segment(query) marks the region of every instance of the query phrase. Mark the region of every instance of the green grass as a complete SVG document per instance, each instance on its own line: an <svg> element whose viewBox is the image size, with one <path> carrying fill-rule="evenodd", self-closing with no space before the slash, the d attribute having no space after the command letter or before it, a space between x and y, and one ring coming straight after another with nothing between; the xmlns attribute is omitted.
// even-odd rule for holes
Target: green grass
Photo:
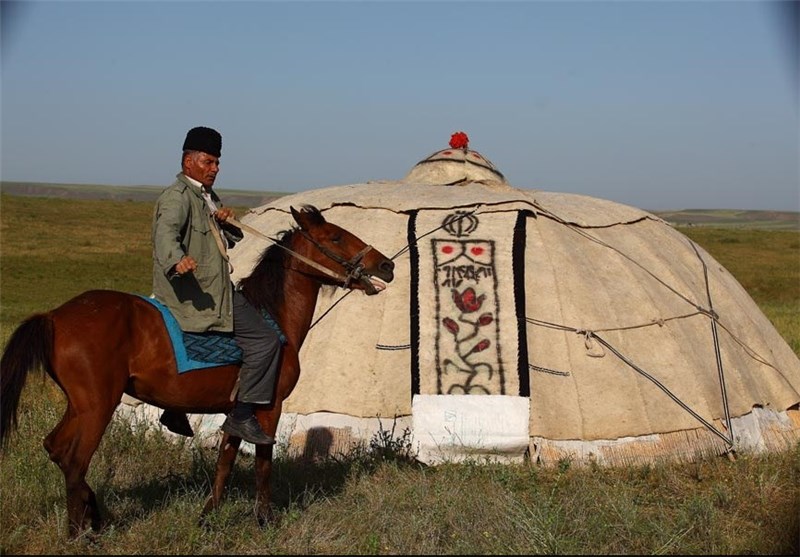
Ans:
<svg viewBox="0 0 800 557"><path fill-rule="evenodd" d="M781 453L709 459L689 464L666 464L620 468L578 467L566 462L552 469L528 465L497 465L474 462L427 467L412 460L402 435L377 438L357 452L312 462L277 458L271 482L280 523L260 529L254 519L253 457L239 456L225 502L205 529L195 524L212 482L217 452L133 429L121 421L111 424L93 461L88 479L114 521L96 540L66 541L64 478L40 444L63 413L63 396L51 381L32 376L20 406L20 429L0 459L0 553L51 554L578 554L797 554L800 550L800 445ZM0 323L4 345L11 329L30 312L48 309L87 289L102 287L147 294L151 286L150 203L30 198L2 195L0 201ZM704 247L744 285L796 352L800 354L800 235L796 232L689 227L680 230Z"/></svg>

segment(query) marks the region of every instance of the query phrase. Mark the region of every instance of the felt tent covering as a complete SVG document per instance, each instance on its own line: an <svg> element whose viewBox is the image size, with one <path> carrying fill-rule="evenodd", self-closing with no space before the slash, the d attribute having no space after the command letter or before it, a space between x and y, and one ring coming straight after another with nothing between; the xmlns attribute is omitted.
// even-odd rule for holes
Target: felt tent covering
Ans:
<svg viewBox="0 0 800 557"><path fill-rule="evenodd" d="M329 220L352 231L396 261L396 279L376 297L329 287L321 293L314 324L301 352L302 373L296 389L284 404L278 439L290 453L333 454L380 434L407 435L422 461L431 463L477 457L511 461L527 459L550 465L564 459L615 464L664 459L684 459L732 450L775 450L800 440L800 360L733 276L703 249L657 216L630 206L586 196L513 187L487 158L466 146L438 151L415 165L404 179L321 188L285 196L249 212L241 221L271 236L293 225L289 209L311 203ZM267 242L248 234L231 252L235 280L248 274ZM206 431L221 419L194 423Z"/></svg>

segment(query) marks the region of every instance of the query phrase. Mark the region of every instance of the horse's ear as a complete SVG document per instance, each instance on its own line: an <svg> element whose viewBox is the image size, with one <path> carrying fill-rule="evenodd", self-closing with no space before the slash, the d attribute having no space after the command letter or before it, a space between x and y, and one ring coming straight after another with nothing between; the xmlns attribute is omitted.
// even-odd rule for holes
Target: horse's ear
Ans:
<svg viewBox="0 0 800 557"><path fill-rule="evenodd" d="M311 223L308 217L307 211L303 210L297 211L293 206L289 206L293 217L296 222L301 229L308 231L310 228Z"/></svg>
<svg viewBox="0 0 800 557"><path fill-rule="evenodd" d="M299 212L292 206L290 206L290 210L293 217L297 224L301 226L302 228L302 224L301 220L302 218Z"/></svg>
<svg viewBox="0 0 800 557"><path fill-rule="evenodd" d="M308 205L304 205L301 211L297 211L293 206L289 206L293 217L301 229L308 230L312 227L322 225L326 222L320 211L315 207Z"/></svg>

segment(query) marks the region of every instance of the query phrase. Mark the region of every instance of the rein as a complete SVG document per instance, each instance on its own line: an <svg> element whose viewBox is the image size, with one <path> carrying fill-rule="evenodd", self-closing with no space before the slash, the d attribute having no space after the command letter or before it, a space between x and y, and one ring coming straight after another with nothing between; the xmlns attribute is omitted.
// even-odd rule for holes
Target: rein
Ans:
<svg viewBox="0 0 800 557"><path fill-rule="evenodd" d="M348 261L333 252L320 244L307 233L299 228L300 233L319 250L325 255L331 259L344 266L347 271L348 275L343 275L313 261L296 252L292 251L256 229L246 224L242 223L233 217L229 217L226 221L261 238L271 242L306 264L316 269L342 283L344 287L348 287L351 282L360 279L364 266L361 262L363 258L373 247L368 245L352 258Z"/></svg>

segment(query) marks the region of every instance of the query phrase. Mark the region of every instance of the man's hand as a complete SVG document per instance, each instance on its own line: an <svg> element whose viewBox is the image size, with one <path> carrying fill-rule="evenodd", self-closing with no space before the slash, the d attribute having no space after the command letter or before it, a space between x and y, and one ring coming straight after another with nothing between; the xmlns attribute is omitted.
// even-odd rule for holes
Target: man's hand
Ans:
<svg viewBox="0 0 800 557"><path fill-rule="evenodd" d="M221 222L226 222L229 218L234 217L234 212L231 208L227 207L222 207L213 213L214 218Z"/></svg>
<svg viewBox="0 0 800 557"><path fill-rule="evenodd" d="M177 275L181 275L192 272L197 269L197 262L190 256L184 256L174 267L175 272Z"/></svg>

